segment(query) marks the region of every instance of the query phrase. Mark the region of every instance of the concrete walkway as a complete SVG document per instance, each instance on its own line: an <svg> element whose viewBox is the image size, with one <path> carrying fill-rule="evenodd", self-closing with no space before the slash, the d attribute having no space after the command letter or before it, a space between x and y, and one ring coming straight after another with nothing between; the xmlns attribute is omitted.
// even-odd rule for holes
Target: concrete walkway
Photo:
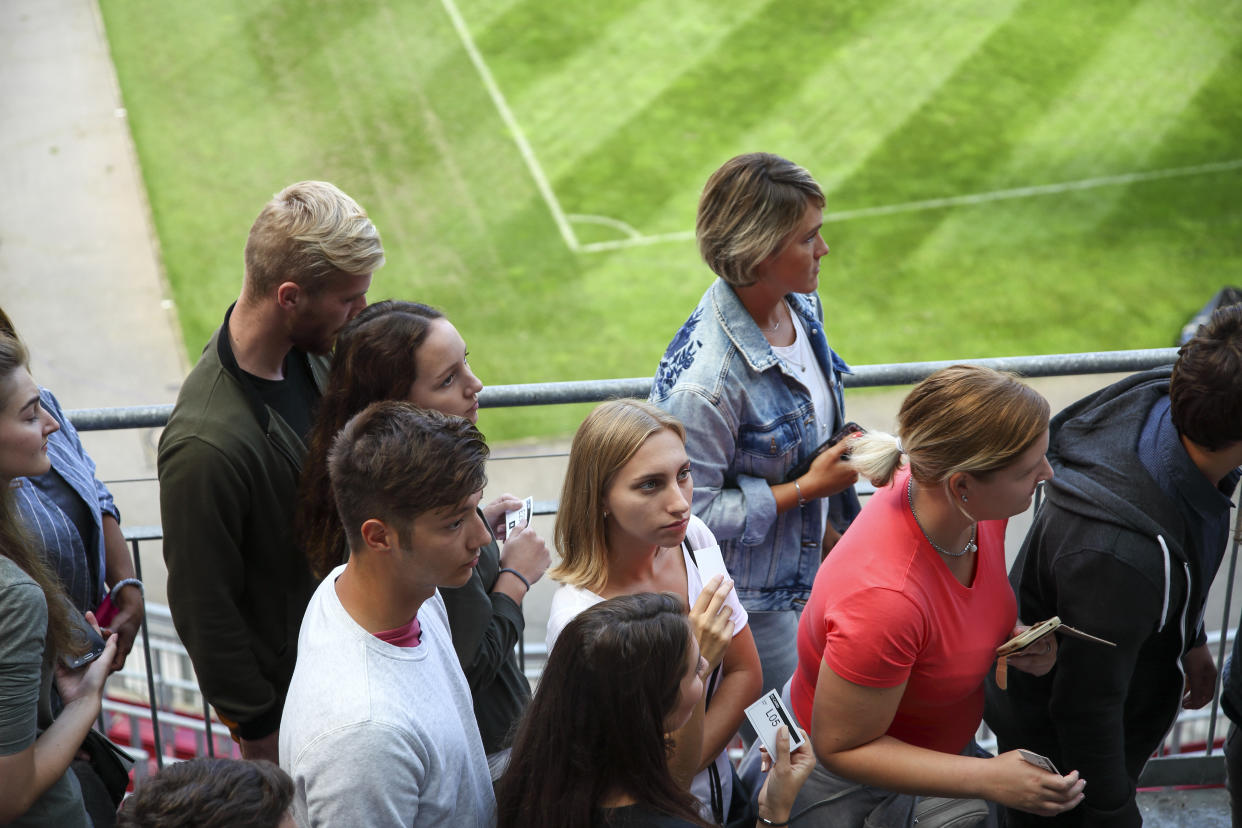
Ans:
<svg viewBox="0 0 1242 828"><path fill-rule="evenodd" d="M173 402L187 366L160 266L144 190L96 0L6 0L0 4L0 178L5 196L0 201L0 302L29 346L36 380L54 391L66 409ZM104 480L143 480L111 484L126 525L159 524L154 455L156 432L145 430L83 435ZM158 544L145 544L143 564L150 599L163 601L164 570Z"/></svg>

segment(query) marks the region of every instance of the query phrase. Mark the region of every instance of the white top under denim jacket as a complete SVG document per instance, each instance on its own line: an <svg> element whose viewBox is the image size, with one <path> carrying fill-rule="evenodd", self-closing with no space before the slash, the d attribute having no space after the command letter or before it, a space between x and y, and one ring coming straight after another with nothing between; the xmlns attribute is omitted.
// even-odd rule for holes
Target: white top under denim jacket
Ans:
<svg viewBox="0 0 1242 828"><path fill-rule="evenodd" d="M779 515L769 486L782 482L786 473L821 443L809 391L776 355L732 288L718 278L706 291L699 304L674 337L660 362L650 400L679 418L685 424L694 485L693 510L714 532L743 604L751 611L780 611L802 606L808 596L820 562L823 527L820 508L796 508ZM818 295L788 294L785 299L802 320L816 358L835 398L833 432L844 423L841 374L852 373L846 363L830 349L823 329L822 310ZM860 510L857 496L852 487L830 499L829 520L842 532Z"/></svg>

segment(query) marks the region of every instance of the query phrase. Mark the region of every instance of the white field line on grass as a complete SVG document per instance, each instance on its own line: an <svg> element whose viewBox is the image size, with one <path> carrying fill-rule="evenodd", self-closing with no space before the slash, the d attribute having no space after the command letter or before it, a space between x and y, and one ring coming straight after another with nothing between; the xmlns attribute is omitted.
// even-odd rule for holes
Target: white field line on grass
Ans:
<svg viewBox="0 0 1242 828"><path fill-rule="evenodd" d="M658 244L694 240L693 230L646 236L625 222L607 216L565 213L536 155L480 52L454 0L440 0L501 118L513 137L515 143L567 246L572 252L591 253ZM1012 200L1178 177L1183 177L1242 169L1242 158L1192 166L1088 178L1074 181L1029 186L877 206L824 214L824 224L856 219ZM581 244L571 226L571 221L609 226L627 235L625 239Z"/></svg>
<svg viewBox="0 0 1242 828"><path fill-rule="evenodd" d="M490 70L474 42L466 24L453 0L441 0L442 5L449 17L467 53L504 123L511 133L521 155L526 164L539 191L544 199L563 238L570 250L576 252L580 250L580 246L567 218L524 132L509 107Z"/></svg>
<svg viewBox="0 0 1242 828"><path fill-rule="evenodd" d="M1097 177L1073 181L1023 187L834 212L824 213L824 224L855 219L970 205L1056 194L1170 178L1191 176L1242 169L1242 159L1186 167ZM639 235L620 240L582 244L579 251L586 253L601 252L638 246L693 240L696 236L692 230L658 235Z"/></svg>

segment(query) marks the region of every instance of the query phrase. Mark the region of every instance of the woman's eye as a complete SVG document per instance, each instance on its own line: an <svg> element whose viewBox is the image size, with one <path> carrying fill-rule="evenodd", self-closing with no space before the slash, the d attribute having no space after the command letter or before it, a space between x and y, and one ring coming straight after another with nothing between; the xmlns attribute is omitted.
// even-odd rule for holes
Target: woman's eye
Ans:
<svg viewBox="0 0 1242 828"><path fill-rule="evenodd" d="M690 477L690 469L688 466L681 469L678 474L678 480L684 480Z"/></svg>
<svg viewBox="0 0 1242 828"><path fill-rule="evenodd" d="M451 385L454 379L455 375L451 374L442 381L441 387L447 387Z"/></svg>

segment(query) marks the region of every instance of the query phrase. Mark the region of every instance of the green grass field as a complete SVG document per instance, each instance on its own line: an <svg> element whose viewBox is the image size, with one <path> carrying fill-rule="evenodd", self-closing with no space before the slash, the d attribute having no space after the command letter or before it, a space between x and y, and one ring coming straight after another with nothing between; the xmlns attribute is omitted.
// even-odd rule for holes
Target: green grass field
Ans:
<svg viewBox="0 0 1242 828"><path fill-rule="evenodd" d="M734 153L759 149L780 153L810 168L828 194L830 252L820 275L831 341L847 360L858 363L1167 346L1187 318L1221 285L1242 281L1242 4L1215 0L1000 0L931 4L914 0L814 3L696 1L567 3L548 0L230 0L100 0L188 350L195 356L239 288L244 237L262 203L285 184L304 178L331 179L367 207L384 237L389 263L376 277L370 298L413 298L442 307L464 333L477 374L489 383L651 375L667 341L711 279L690 239L698 191L711 171ZM568 433L582 416L582 407L485 412L480 425L494 438ZM1003 190L1101 180L1010 199ZM916 202L980 194L973 202L921 208ZM483 66L513 118L505 120L478 67ZM529 164L515 140L515 125L533 153ZM881 206L893 213L851 216Z"/></svg>

